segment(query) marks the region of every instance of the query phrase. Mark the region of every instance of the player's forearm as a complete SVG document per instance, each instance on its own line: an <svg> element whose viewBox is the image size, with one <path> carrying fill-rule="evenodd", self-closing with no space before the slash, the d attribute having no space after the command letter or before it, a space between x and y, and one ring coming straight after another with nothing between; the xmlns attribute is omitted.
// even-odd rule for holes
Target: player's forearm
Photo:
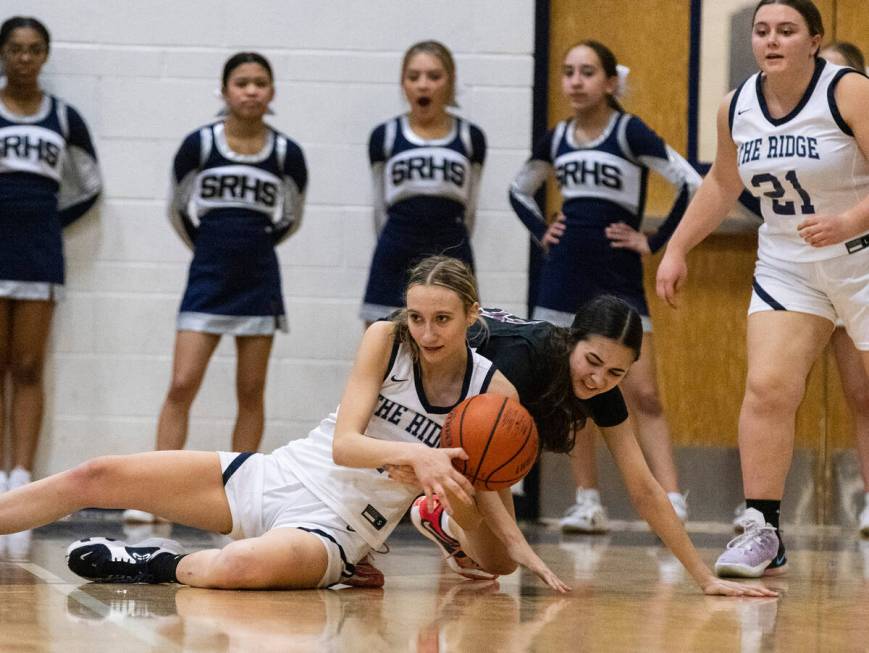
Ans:
<svg viewBox="0 0 869 653"><path fill-rule="evenodd" d="M710 175L700 187L685 212L679 224L668 243L668 251L676 251L685 255L714 231L724 220L739 194L739 189L730 189L717 181L711 172Z"/></svg>
<svg viewBox="0 0 869 653"><path fill-rule="evenodd" d="M410 465L419 446L423 446L414 443L392 442L369 437L359 433L346 433L335 437L333 444L333 458L335 463L342 466L360 468L379 468L386 464L397 465Z"/></svg>
<svg viewBox="0 0 869 653"><path fill-rule="evenodd" d="M683 525L676 515L661 486L653 488L647 488L643 490L634 490L630 492L631 500L640 515L650 526L653 531L680 561L697 583L701 585L712 576L710 569L702 560L687 534Z"/></svg>

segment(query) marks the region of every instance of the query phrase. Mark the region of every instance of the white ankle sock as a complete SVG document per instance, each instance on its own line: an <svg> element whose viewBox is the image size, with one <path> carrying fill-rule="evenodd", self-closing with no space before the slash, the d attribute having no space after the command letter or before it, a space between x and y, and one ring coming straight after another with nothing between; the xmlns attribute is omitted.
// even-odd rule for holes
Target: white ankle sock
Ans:
<svg viewBox="0 0 869 653"><path fill-rule="evenodd" d="M593 502L600 503L600 495L598 489L594 488L576 488L576 503L581 503L585 500L592 500Z"/></svg>
<svg viewBox="0 0 869 653"><path fill-rule="evenodd" d="M31 482L31 472L17 465L9 474L8 479L8 489L15 489Z"/></svg>

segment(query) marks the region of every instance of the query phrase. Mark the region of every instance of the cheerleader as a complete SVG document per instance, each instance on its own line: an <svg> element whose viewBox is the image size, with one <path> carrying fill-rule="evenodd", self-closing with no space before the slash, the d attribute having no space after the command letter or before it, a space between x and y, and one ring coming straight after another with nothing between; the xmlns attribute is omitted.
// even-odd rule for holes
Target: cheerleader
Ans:
<svg viewBox="0 0 869 653"><path fill-rule="evenodd" d="M237 352L237 383L238 412L231 445L235 451L255 451L260 443L264 421L264 392L268 362L275 331L287 331L278 262L274 247L295 232L301 223L307 172L302 152L297 144L262 120L275 93L270 63L258 53L244 52L232 56L223 67L222 90L227 116L186 136L175 158L173 172L174 191L170 204L170 218L181 239L194 251L186 289L178 315L172 381L160 415L157 438L157 450L182 449L186 440L190 407L198 391L208 363L223 334L235 336ZM152 516L129 510L124 516L127 521L149 521Z"/></svg>
<svg viewBox="0 0 869 653"><path fill-rule="evenodd" d="M547 255L541 271L534 318L569 327L578 307L600 294L612 294L624 300L641 315L643 323L643 354L624 383L625 397L636 419L641 446L658 481L667 492L675 511L683 521L687 518L687 504L679 489L668 427L660 402L655 371L652 325L643 287L642 257L661 249L674 229L700 179L691 166L640 119L624 112L618 101L626 69L617 65L615 56L604 44L588 39L568 49L562 64L562 91L574 110L573 118L561 122L541 140L511 186L510 199L513 208ZM577 488L575 504L570 507L561 522L563 530L578 532L602 532L608 530L606 514L598 494L593 430L579 435L572 463ZM680 191L672 210L658 232L648 238L640 232L649 169L657 171ZM563 198L562 210L548 227L533 196L553 172Z"/></svg>
<svg viewBox="0 0 869 653"><path fill-rule="evenodd" d="M39 75L49 56L50 36L45 26L36 18L15 16L0 25L0 55L5 81L0 90L0 492L26 484L30 480L43 414L43 368L55 301L62 296L64 273L62 230L83 215L95 203L102 186L95 152L87 127L78 112L62 100L40 89ZM3 452L6 421L11 425L11 472L7 475Z"/></svg>
<svg viewBox="0 0 869 653"><path fill-rule="evenodd" d="M447 108L456 106L455 97L456 70L452 55L444 45L435 41L424 41L411 46L404 55L401 76L402 91L410 107L409 111L374 128L369 141L369 156L373 178L374 218L378 238L360 316L369 323L403 306L402 292L409 268L427 255L444 254L464 261L473 267L473 257L470 240L486 146L484 134L477 126L449 112Z"/></svg>

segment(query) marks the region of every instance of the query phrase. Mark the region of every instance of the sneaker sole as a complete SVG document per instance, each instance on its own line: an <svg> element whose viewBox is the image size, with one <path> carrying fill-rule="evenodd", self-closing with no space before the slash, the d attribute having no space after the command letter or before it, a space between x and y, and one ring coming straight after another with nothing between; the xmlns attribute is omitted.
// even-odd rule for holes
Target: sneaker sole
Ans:
<svg viewBox="0 0 869 653"><path fill-rule="evenodd" d="M499 576L480 570L474 570L461 567L453 556L446 550L437 537L422 525L422 521L420 517L419 510L411 510L411 519L416 529L428 539L437 545L444 559L452 571L470 580L494 580Z"/></svg>
<svg viewBox="0 0 869 653"><path fill-rule="evenodd" d="M768 568L769 563L763 563L754 567L732 563L726 563L722 564L716 563L714 568L716 576L721 577L760 578L766 576L774 576L781 575L787 572L788 568L787 563L778 567Z"/></svg>
<svg viewBox="0 0 869 653"><path fill-rule="evenodd" d="M596 527L588 528L566 525L562 525L560 528L563 533L576 534L605 534L609 532L609 527Z"/></svg>

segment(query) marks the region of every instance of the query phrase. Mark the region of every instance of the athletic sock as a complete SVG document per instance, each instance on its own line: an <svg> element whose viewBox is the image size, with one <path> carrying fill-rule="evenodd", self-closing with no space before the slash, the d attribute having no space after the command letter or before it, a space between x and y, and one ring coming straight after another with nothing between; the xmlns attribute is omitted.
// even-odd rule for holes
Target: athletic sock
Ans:
<svg viewBox="0 0 869 653"><path fill-rule="evenodd" d="M768 500L746 499L746 507L756 509L762 513L766 522L774 527L779 540L779 548L776 560L784 560L785 549L781 532L779 526L780 508L781 500Z"/></svg>
<svg viewBox="0 0 869 653"><path fill-rule="evenodd" d="M154 582L158 583L171 582L178 583L176 573L177 567L181 559L187 554L180 554L178 555L166 552L158 555L148 562L148 567L153 574Z"/></svg>
<svg viewBox="0 0 869 653"><path fill-rule="evenodd" d="M600 496L598 488L586 488L578 487L576 490L576 504L583 503L587 499L589 499L596 503L600 503Z"/></svg>

